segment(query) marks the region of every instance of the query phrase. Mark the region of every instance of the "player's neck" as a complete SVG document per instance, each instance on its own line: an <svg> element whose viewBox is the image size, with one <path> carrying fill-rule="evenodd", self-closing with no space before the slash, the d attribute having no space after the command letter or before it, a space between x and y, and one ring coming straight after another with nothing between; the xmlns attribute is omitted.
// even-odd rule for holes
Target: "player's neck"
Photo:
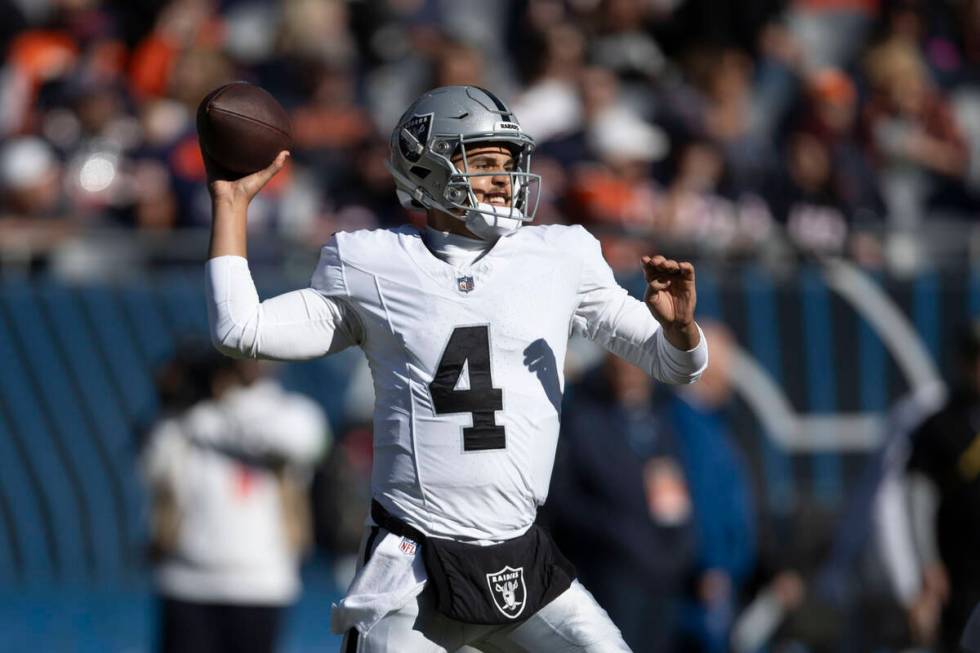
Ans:
<svg viewBox="0 0 980 653"><path fill-rule="evenodd" d="M472 238L449 232L441 231L428 226L423 236L426 246L435 256L456 268L462 268L473 264L492 247L493 243L484 240Z"/></svg>

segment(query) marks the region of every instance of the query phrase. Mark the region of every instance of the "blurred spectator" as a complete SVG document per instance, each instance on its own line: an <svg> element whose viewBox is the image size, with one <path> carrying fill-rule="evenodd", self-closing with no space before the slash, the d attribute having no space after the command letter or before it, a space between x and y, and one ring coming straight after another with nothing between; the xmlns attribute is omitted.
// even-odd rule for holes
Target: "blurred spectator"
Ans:
<svg viewBox="0 0 980 653"><path fill-rule="evenodd" d="M215 4L212 0L177 0L163 4L151 32L145 36L135 48L130 65L130 76L132 87L137 95L144 98L158 97L175 91L178 98L193 104L216 84L201 88L201 78L226 78L227 71L215 70L224 60L203 56L220 42L220 18L214 14ZM189 64L194 61L203 65L199 67ZM184 88L183 81L189 82L189 87Z"/></svg>
<svg viewBox="0 0 980 653"><path fill-rule="evenodd" d="M485 80L485 67L486 63L483 52L476 47L461 41L445 38L441 44L436 54L433 78L431 87L458 85L488 86Z"/></svg>
<svg viewBox="0 0 980 653"><path fill-rule="evenodd" d="M41 268L48 259L48 255L77 230L70 220L69 199L64 187L63 168L51 147L42 139L35 137L19 137L7 141L0 146L0 249L0 257L8 271L18 266L23 274Z"/></svg>
<svg viewBox="0 0 980 653"><path fill-rule="evenodd" d="M788 234L797 246L808 252L843 254L845 250L864 265L878 266L882 257L881 233L884 209L871 163L860 141L857 90L853 80L842 70L828 68L813 72L807 80L804 104L795 128L788 137L787 164L774 174L766 193L779 220L788 227Z"/></svg>
<svg viewBox="0 0 980 653"><path fill-rule="evenodd" d="M872 513L877 557L884 568L894 598L904 606L910 606L917 597L920 587L920 569L912 538L905 484L906 469L911 448L910 437L923 422L940 408L945 398L946 390L944 384L938 383L934 386L929 385L897 401L889 410L886 425L886 440L870 462L861 485L855 495L856 501L873 502L872 506L863 509ZM835 564L834 576L829 579L833 585L845 580L846 566ZM852 547L839 547L845 552ZM834 557L842 557L839 551Z"/></svg>
<svg viewBox="0 0 980 653"><path fill-rule="evenodd" d="M902 485L909 449L909 436L942 402L945 390L941 382L934 385L923 384L894 404L884 417L883 441L870 457L849 492L836 526L831 550L812 583L814 594L846 615L842 641L847 651L862 651L872 648L902 650L914 645L906 622L904 606L910 605L918 588L918 568L912 550L904 489Z"/></svg>
<svg viewBox="0 0 980 653"><path fill-rule="evenodd" d="M366 40L375 64L365 75L364 86L365 101L379 132L388 134L400 118L401 110L421 91L432 86L433 62L437 59L444 39L435 2L384 2L360 8L365 12L374 12L368 17L372 23L362 28L367 31Z"/></svg>
<svg viewBox="0 0 980 653"><path fill-rule="evenodd" d="M808 80L805 97L806 107L799 127L800 131L813 134L829 151L834 190L853 219L867 221L879 219L883 211L875 183L875 178L866 155L859 143L859 106L856 85L844 71L828 68L813 73Z"/></svg>
<svg viewBox="0 0 980 653"><path fill-rule="evenodd" d="M883 4L878 29L879 35L873 40L883 43L899 43L918 50L931 75L940 86L945 88L951 83L955 83L963 65L956 41L959 19L964 18L969 21L969 3L938 3L921 0L892 0Z"/></svg>
<svg viewBox="0 0 980 653"><path fill-rule="evenodd" d="M332 199L335 209L330 217L330 233L337 230L349 230L360 226L373 227L396 227L405 223L408 216L396 197L394 182L385 165L389 152L387 143L376 138L367 138L353 151L349 169L344 172L345 185L334 192Z"/></svg>
<svg viewBox="0 0 980 653"><path fill-rule="evenodd" d="M676 147L676 170L658 220L662 232L676 239L699 242L706 251L734 250L762 242L769 236L772 221L768 206L762 199L753 193L741 193L731 200L725 193L725 178L726 166L721 149L711 141L696 139Z"/></svg>
<svg viewBox="0 0 980 653"><path fill-rule="evenodd" d="M959 344L955 386L944 406L913 433L907 480L911 525L921 570L920 589L909 610L911 629L927 645L938 634L938 651L959 651L959 643L971 611L980 601L980 566L975 552L980 548L980 530L976 518L980 497L980 438L977 434L976 419L980 405L980 325L974 322L963 329Z"/></svg>
<svg viewBox="0 0 980 653"><path fill-rule="evenodd" d="M581 385L572 390L562 417L562 432L548 506L557 539L598 601L606 609L633 650L652 652L673 650L680 610L679 595L694 554L691 495L681 466L677 440L661 408L653 403L652 380L636 367L608 354L601 367L591 372Z"/></svg>
<svg viewBox="0 0 980 653"><path fill-rule="evenodd" d="M577 81L583 68L586 43L585 36L579 28L569 23L558 23L547 27L539 32L532 32L524 45L522 63L529 68L527 85L512 104L513 111L521 118L523 128L541 143L578 130L581 126L582 110L577 87Z"/></svg>
<svg viewBox="0 0 980 653"><path fill-rule="evenodd" d="M161 394L169 413L154 427L144 450L142 466L152 499L152 541L157 589L161 598L159 651L274 651L284 610L299 594L298 561L311 541L306 489L314 465L326 447L327 425L320 407L306 397L287 392L263 371L259 362L229 360L202 346L197 352L182 355L178 363L160 376Z"/></svg>
<svg viewBox="0 0 980 653"><path fill-rule="evenodd" d="M847 67L859 53L862 44L871 30L880 10L881 0L792 0L786 18L787 24L802 47L807 65L815 69L826 67Z"/></svg>
<svg viewBox="0 0 980 653"><path fill-rule="evenodd" d="M596 9L596 16L599 22L597 35L592 42L592 58L596 64L614 71L621 76L634 75L653 78L661 72L666 62L659 47L646 30L655 8L654 3L637 0L602 0Z"/></svg>
<svg viewBox="0 0 980 653"><path fill-rule="evenodd" d="M624 89L628 99L639 104L652 101L651 83L663 75L667 67L667 60L660 47L648 29L653 17L656 4L639 0L602 0L595 11L596 32L590 43L590 57L593 63L616 73L624 82Z"/></svg>
<svg viewBox="0 0 980 653"><path fill-rule="evenodd" d="M802 650L813 650L796 640L789 646L769 646L786 619L795 611L799 609L805 596L805 584L799 574L792 570L784 570L775 575L762 589L740 615L733 628L731 647L735 653L752 653L762 650L789 651Z"/></svg>
<svg viewBox="0 0 980 653"><path fill-rule="evenodd" d="M767 650L783 652L808 651L815 653L834 653L851 650L867 650L858 646L852 649L846 637L847 614L843 605L815 590L815 580L823 569L831 552L837 518L834 511L810 499L803 499L785 519L764 515L759 528L758 562L747 586L747 604L738 614L732 628L731 644L734 651L745 653Z"/></svg>
<svg viewBox="0 0 980 653"><path fill-rule="evenodd" d="M63 217L67 211L66 198L63 191L61 166L52 149L44 140L36 137L22 137L7 141L0 150L0 190L2 194L2 212L5 216L16 215L28 218L50 218Z"/></svg>
<svg viewBox="0 0 980 653"><path fill-rule="evenodd" d="M326 192L331 194L350 183L346 175L356 148L372 134L372 126L366 112L356 104L355 85L356 81L350 69L339 67L328 67L321 64L308 63L309 100L294 109L291 116L294 144L300 158L309 164Z"/></svg>
<svg viewBox="0 0 980 653"><path fill-rule="evenodd" d="M301 60L317 62L327 65L340 66L351 64L355 60L356 54L349 30L349 13L348 4L342 0L286 0L283 4L283 21L279 39L280 49L284 52L294 55Z"/></svg>
<svg viewBox="0 0 980 653"><path fill-rule="evenodd" d="M708 342L711 364L697 384L677 389L669 403L670 421L677 434L681 461L693 502L694 528L697 539L690 606L685 611L685 628L694 641L696 650L713 653L723 653L728 650L729 633L737 608L738 597L754 569L756 554L756 519L747 466L730 434L726 410L731 404L733 392L730 377L730 362L733 337L725 327L710 323L701 324Z"/></svg>
<svg viewBox="0 0 980 653"><path fill-rule="evenodd" d="M654 227L661 199L661 190L651 176L651 164L665 156L668 145L666 136L662 130L646 122L621 102L619 82L612 72L602 68L593 67L583 71L580 83L585 120L582 130L552 142L544 151L560 160L579 163L573 169L573 178L568 193L566 211L570 219L600 228L608 227L647 233Z"/></svg>
<svg viewBox="0 0 980 653"><path fill-rule="evenodd" d="M764 182L773 162L773 152L770 132L776 119L772 111L763 111L756 103L757 95L754 87L753 62L746 53L738 49L701 46L691 49L686 55L684 63L687 83L677 88L667 89L668 111L685 136L712 140L720 146L730 172L733 190L739 192L758 190Z"/></svg>
<svg viewBox="0 0 980 653"><path fill-rule="evenodd" d="M2 103L4 110L0 119L1 134L5 135L18 133L30 129L36 117L34 112L38 91L43 84L69 73L76 62L78 46L67 34L54 30L30 29L15 37L7 50L4 65Z"/></svg>
<svg viewBox="0 0 980 653"><path fill-rule="evenodd" d="M370 130L370 124L362 108L358 107L355 88L356 80L351 69L344 67L333 67L310 62L307 72L309 83L308 96L309 102L295 109L291 117L295 145L302 151L335 150L349 149L365 138Z"/></svg>
<svg viewBox="0 0 980 653"><path fill-rule="evenodd" d="M948 104L933 85L919 53L913 46L894 40L879 45L870 52L867 59L867 71L873 94L864 113L871 154L874 158L880 177L882 193L892 225L907 229L917 226L925 215L931 198L948 184L961 183L966 172L967 152L965 143Z"/></svg>
<svg viewBox="0 0 980 653"><path fill-rule="evenodd" d="M791 241L798 247L806 251L821 254L843 254L848 232L848 218L843 200L837 190L830 151L820 139L808 133L796 132L790 136L785 167L777 182L768 193L775 217L784 225Z"/></svg>

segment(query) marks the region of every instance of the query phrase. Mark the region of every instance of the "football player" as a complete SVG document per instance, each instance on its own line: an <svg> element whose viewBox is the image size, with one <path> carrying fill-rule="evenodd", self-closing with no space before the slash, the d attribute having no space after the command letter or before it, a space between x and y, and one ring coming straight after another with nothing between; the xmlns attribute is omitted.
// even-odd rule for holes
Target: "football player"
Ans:
<svg viewBox="0 0 980 653"><path fill-rule="evenodd" d="M534 142L499 98L478 86L451 86L426 92L409 107L391 134L389 166L403 204L427 211L425 231L410 227L334 234L323 248L309 287L260 302L246 262L246 213L249 202L287 160L285 151L267 169L233 182L212 177L213 218L210 258L206 267L211 335L217 348L229 355L291 360L308 359L360 345L368 360L375 388L373 499L360 568L345 599L333 609L333 628L347 634L344 651L450 652L467 645L486 651L628 651L617 630L534 519L547 494L558 438L564 362L569 334L580 333L667 383L693 383L707 365L706 343L695 319L695 270L691 264L655 255L641 259L647 282L645 301L634 300L616 282L595 238L580 226L531 226L539 181L530 166Z"/></svg>

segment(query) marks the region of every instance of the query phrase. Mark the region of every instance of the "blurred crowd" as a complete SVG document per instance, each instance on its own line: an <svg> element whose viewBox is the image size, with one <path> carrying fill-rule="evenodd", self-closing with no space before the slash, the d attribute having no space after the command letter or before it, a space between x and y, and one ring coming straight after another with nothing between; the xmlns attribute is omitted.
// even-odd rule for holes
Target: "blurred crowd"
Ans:
<svg viewBox="0 0 980 653"><path fill-rule="evenodd" d="M431 86L464 83L486 86L511 103L524 128L539 141L534 165L544 178L540 222L578 222L610 237L606 251L614 265L633 251L614 236L692 247L697 253L731 256L843 254L871 267L902 259L920 232L940 239L949 226L971 221L980 205L980 0L454 0L2 0L0 84L0 248L8 259L19 251L35 255L93 227L122 227L152 234L208 224L209 207L193 124L195 105L214 86L240 78L262 85L278 98L291 114L295 143L292 162L252 207L249 226L257 233L313 244L339 229L397 225L410 218L398 204L384 164L389 130L413 97Z"/></svg>

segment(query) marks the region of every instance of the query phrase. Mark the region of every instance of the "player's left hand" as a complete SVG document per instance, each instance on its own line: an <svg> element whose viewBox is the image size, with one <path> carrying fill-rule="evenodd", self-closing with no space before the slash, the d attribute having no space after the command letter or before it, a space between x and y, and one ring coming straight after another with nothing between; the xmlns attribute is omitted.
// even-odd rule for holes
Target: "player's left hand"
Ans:
<svg viewBox="0 0 980 653"><path fill-rule="evenodd" d="M660 255L641 257L647 284L644 299L650 311L664 329L669 341L680 348L691 349L698 344L699 338L694 319L696 302L695 271L693 265L688 262L679 262Z"/></svg>

